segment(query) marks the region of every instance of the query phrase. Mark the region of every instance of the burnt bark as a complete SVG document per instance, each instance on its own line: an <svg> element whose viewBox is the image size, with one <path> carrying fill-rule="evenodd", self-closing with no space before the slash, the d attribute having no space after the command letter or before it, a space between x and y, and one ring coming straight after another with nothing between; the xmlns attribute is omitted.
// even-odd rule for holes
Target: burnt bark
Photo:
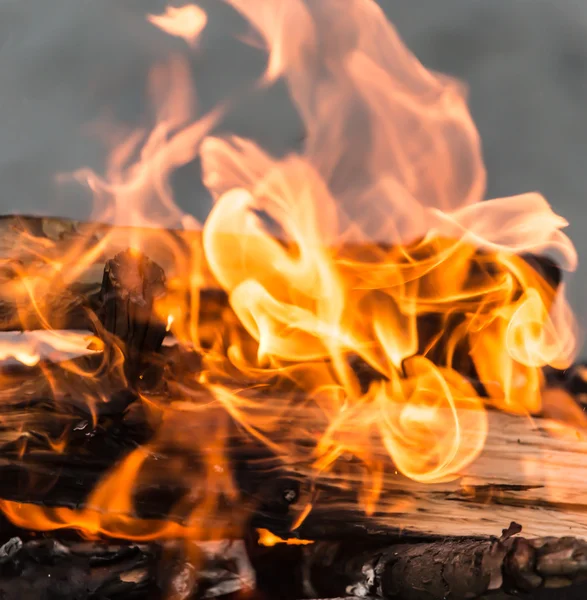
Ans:
<svg viewBox="0 0 587 600"><path fill-rule="evenodd" d="M188 554L179 542L165 543L138 543L118 541L96 542L50 538L24 541L16 535L0 547L0 597L4 600L140 600L183 600L226 596L237 591L252 587L252 578L242 545L222 543L213 546L193 545Z"/></svg>
<svg viewBox="0 0 587 600"><path fill-rule="evenodd" d="M301 547L278 546L271 548L253 547L251 553L253 566L257 569L258 586L267 596L284 600L295 597L324 598L352 597L386 600L470 600L498 594L505 596L549 597L546 590L555 590L554 598L562 598L561 589L585 582L587 578L587 542L572 537L529 539L504 535L499 539L482 540L474 539L450 539L429 543L393 543L385 545L327 542ZM288 573L288 585L282 586L282 573Z"/></svg>
<svg viewBox="0 0 587 600"><path fill-rule="evenodd" d="M13 537L0 548L0 596L5 600L46 600L59 598L63 600L99 599L106 598L113 600L129 598L134 599L150 597L160 593L155 567L160 551L156 545L77 543L62 543L54 539L23 542L19 537Z"/></svg>
<svg viewBox="0 0 587 600"><path fill-rule="evenodd" d="M432 543L402 543L400 538L393 538L385 545L322 542L302 547L279 544L269 548L260 546L250 539L245 552L242 542L160 542L138 543L112 540L108 542L81 541L63 532L38 539L14 536L0 546L0 597L6 600L97 600L125 598L152 600L163 599L183 600L230 596L238 592L263 600L300 600L304 598L395 600L460 600L522 598L537 600L559 600L580 598L587 575L586 542L575 538L551 538L530 540L506 535L492 540L449 539Z"/></svg>
<svg viewBox="0 0 587 600"><path fill-rule="evenodd" d="M128 250L118 254L106 263L100 295L101 307L97 313L103 328L96 333L105 339L111 362L115 363L120 360L117 350L121 353L124 360L124 371L130 384L134 385L143 375L149 363L149 357L159 350L166 334L166 320L156 313L155 303L161 300L166 294L166 278L163 269L143 254L132 250Z"/></svg>

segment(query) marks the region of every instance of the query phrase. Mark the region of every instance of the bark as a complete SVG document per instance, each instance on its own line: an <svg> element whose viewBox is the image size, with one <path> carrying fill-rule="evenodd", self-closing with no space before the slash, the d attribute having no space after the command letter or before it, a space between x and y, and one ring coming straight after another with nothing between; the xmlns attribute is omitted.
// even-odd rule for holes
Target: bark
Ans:
<svg viewBox="0 0 587 600"><path fill-rule="evenodd" d="M587 542L573 538L526 539L505 534L498 540L451 539L433 543L401 543L398 538L383 545L322 542L301 548L281 545L267 549L248 542L248 554L241 542L159 542L81 541L63 534L36 539L14 536L0 546L0 596L6 600L89 600L126 598L152 600L182 600L231 596L239 591L253 598L279 600L299 600L306 598L397 600L471 600L483 598L498 600L513 597L526 597L533 600L560 600L580 598L587 573Z"/></svg>
<svg viewBox="0 0 587 600"><path fill-rule="evenodd" d="M432 543L400 543L381 545L359 546L355 543L322 542L302 547L253 548L251 553L259 587L272 597L285 599L289 597L329 598L349 596L387 600L470 600L498 594L536 597L538 591L545 598L544 590L554 590L553 598L563 598L562 588L585 582L587 575L587 542L574 538L541 538L530 540L523 537L509 537L505 531L501 538L486 540L464 539L448 539ZM288 568L291 578L288 587L278 583L282 573ZM287 588L295 590L293 596L287 596Z"/></svg>
<svg viewBox="0 0 587 600"><path fill-rule="evenodd" d="M97 329L98 335L104 338L111 373L115 372L114 364L120 364L119 354L123 356L126 379L133 387L143 377L153 354L159 351L166 333L166 320L157 313L155 304L166 296L166 277L162 268L141 253L128 250L118 254L106 263L100 295L101 304L98 314L102 326Z"/></svg>
<svg viewBox="0 0 587 600"><path fill-rule="evenodd" d="M19 537L13 537L0 547L0 596L5 600L116 600L120 599L163 600L181 600L220 597L242 590L250 589L253 584L253 576L241 545L224 543L193 545L189 552L179 544L104 542L89 542L51 538L24 541Z"/></svg>

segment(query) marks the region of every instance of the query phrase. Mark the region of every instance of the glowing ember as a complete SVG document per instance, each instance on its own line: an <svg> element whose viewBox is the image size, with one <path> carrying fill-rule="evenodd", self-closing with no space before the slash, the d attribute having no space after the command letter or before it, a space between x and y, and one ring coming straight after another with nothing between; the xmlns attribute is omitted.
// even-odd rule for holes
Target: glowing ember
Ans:
<svg viewBox="0 0 587 600"><path fill-rule="evenodd" d="M237 496L224 443L229 422L314 479L333 473L358 488L366 512L376 510L386 471L427 484L459 478L482 451L488 430L487 407L528 415L541 410L542 366L568 366L575 352L574 324L561 287L549 282L522 255L554 253L565 270L575 268L576 252L562 229L567 225L538 193L484 201L485 177L478 135L467 109L462 86L450 78L427 71L405 47L374 1L338 0L227 0L255 29L266 48L269 60L257 87L283 79L305 126L304 151L276 159L249 139L209 135L228 110L228 102L193 122L193 94L187 66L178 60L155 66L149 86L158 111L152 131L116 134L105 179L85 169L74 175L96 194L95 219L136 226L121 242L167 263L169 293L154 307L185 352L202 351L202 370L168 381L170 398L143 396L143 405L159 429L147 449L136 450L92 491L87 509L49 509L2 501L2 509L16 524L44 529L72 527L92 535L141 538L204 536L195 521L213 519L223 501ZM37 266L11 274L6 283L49 331L52 320L45 294L64 289L101 259L117 241L105 232L95 238L73 239L58 256L56 247L32 237L28 243ZM146 458L170 447L175 455L199 451L206 461L204 472L190 478L187 457L163 474L191 491L180 505L188 525L134 518L133 488L153 474ZM160 227L195 229L198 225L175 205L169 179L175 170L199 157L215 205L199 234L172 235ZM191 5L147 18L158 27L193 44L208 20L203 10ZM228 296L230 308L223 311L215 330L206 332L198 321L201 288L212 279ZM10 353L29 365L39 359L34 347L12 349ZM206 430L194 434L184 416L195 411ZM305 403L292 403L281 382L303 393ZM295 526L300 524L313 507L311 499L302 504ZM376 374L368 381L361 380L357 364ZM272 385L273 395L255 396L253 390ZM464 376L475 374L486 395ZM282 541L262 533L263 544Z"/></svg>

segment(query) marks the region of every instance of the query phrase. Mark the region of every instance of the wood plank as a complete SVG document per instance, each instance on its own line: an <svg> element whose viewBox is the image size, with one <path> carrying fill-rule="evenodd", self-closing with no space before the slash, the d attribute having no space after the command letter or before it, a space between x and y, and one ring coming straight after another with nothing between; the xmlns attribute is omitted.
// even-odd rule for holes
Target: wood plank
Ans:
<svg viewBox="0 0 587 600"><path fill-rule="evenodd" d="M587 436L581 428L566 426L566 437L552 436L553 420L524 417L489 411L489 433L482 454L454 481L436 484L417 483L397 473L381 442L373 437L373 456L387 465L376 513L367 518L358 499L362 476L359 468L344 475L323 472L318 479L311 467L313 460L311 438L302 439L301 430L319 427L324 416L314 405L306 405L302 414L289 412L294 402L293 394L242 393L257 406L249 415L251 420L282 418L268 437L285 450L283 454L262 448L235 424L223 428L225 439L213 428L219 418L227 419L226 408L204 389L188 399L145 397L158 403L165 416L148 439L166 439L164 444L151 443L149 449L157 457L147 465L152 490L170 485L171 464L182 452L187 458L180 477L171 478L176 485L196 486L204 475L201 459L219 446L237 477L240 490L248 502L237 501L232 510L257 512L265 524L284 534L311 502L313 509L294 535L314 539L348 536L389 535L389 531L401 531L418 536L494 536L512 520L523 525L526 537L571 535L587 540ZM47 435L75 429L84 419L83 394L97 394L93 383L82 383L69 374L69 390L78 394L78 401L61 399L52 410L49 400L42 406L21 401L42 394L43 389L32 377L25 383L4 386L0 414L3 455L0 473L11 471L13 476L3 478L3 497L22 501L40 501L68 505L82 505L94 484L132 447L145 442L145 432L137 425L140 403L123 418L131 418L127 431L118 423L115 437L102 425L95 428L97 437L87 443L83 441L86 432L75 431L61 453L48 454ZM37 500L29 489L19 487L15 471L54 478L54 492L46 492ZM144 503L154 515L166 513L155 496ZM289 485L295 490L293 502L285 502L281 496ZM26 437L29 441L23 456L18 440ZM109 443L110 452L104 452L100 436ZM86 462L79 459L81 441ZM285 449L295 449L295 462ZM182 514L168 514L173 519L182 519ZM316 481L317 497L309 482Z"/></svg>

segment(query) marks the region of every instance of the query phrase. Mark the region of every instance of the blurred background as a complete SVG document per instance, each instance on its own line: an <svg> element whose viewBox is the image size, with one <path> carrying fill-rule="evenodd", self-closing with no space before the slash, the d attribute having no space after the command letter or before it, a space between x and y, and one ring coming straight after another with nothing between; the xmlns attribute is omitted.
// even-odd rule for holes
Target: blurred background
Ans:
<svg viewBox="0 0 587 600"><path fill-rule="evenodd" d="M91 213L91 198L80 189L55 185L54 174L86 166L102 171L107 151L87 125L105 114L131 126L146 124L145 92L148 72L154 62L180 52L189 59L194 71L200 107L205 110L224 97L234 94L261 72L263 65L260 53L242 46L234 37L245 30L239 18L217 0L197 2L211 15L197 54L192 53L182 39L171 38L146 21L147 12L162 12L166 3L159 0L0 0L0 213L42 214L83 219ZM579 252L580 268L570 279L570 297L583 329L587 323L587 214L584 209L587 178L587 4L584 0L380 0L381 5L413 52L428 67L458 76L469 85L471 110L481 134L488 175L488 198L539 190L570 223L568 231ZM240 134L258 139L268 150L279 153L298 145L303 134L299 121L283 100L284 90L277 87L262 97L247 96L223 126ZM177 174L178 203L202 220L211 206L209 197L197 181L198 165L189 165Z"/></svg>

